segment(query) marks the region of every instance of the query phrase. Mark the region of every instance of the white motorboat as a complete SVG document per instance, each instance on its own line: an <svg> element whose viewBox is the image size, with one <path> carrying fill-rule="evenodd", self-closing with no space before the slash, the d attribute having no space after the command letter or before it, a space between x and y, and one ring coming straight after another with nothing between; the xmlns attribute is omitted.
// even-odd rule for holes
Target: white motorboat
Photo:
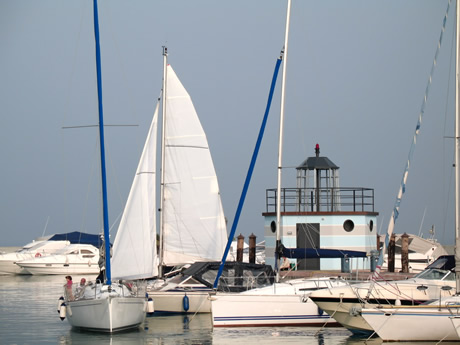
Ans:
<svg viewBox="0 0 460 345"><path fill-rule="evenodd" d="M379 337L384 341L460 341L460 338L452 319L459 313L460 305L460 299L457 295L439 300L426 305L410 306L403 307L387 305L380 308L375 307L362 309L361 313L363 318L372 328Z"/></svg>
<svg viewBox="0 0 460 345"><path fill-rule="evenodd" d="M455 275L452 270L455 266L453 256L442 256L413 278L395 281L386 281L366 282L335 288L329 291L319 290L311 293L310 297L316 304L320 308L333 317L343 326L354 332L360 332L373 333L373 328L362 318L361 311L364 306L388 304L407 306L420 304L431 300L450 296L454 293L455 281ZM369 295L371 284L373 286Z"/></svg>
<svg viewBox="0 0 460 345"><path fill-rule="evenodd" d="M5 274L31 274L21 267L15 264L19 261L43 257L52 254L61 249L69 245L71 243L68 241L61 241L48 240L44 241L38 241L27 244L23 248L16 252L0 254L0 275Z"/></svg>
<svg viewBox="0 0 460 345"><path fill-rule="evenodd" d="M98 263L99 257L99 251L95 246L86 244L72 244L65 247L51 255L40 257L35 257L31 259L16 262L17 265L34 275L48 275L52 274L57 275L87 274L94 275L98 275L100 270Z"/></svg>
<svg viewBox="0 0 460 345"><path fill-rule="evenodd" d="M332 288L346 284L343 280L329 277L321 278L298 279L266 286L239 293L223 293L219 292L211 296L212 319L214 327L243 327L266 326L338 326L336 321L316 306L308 297L311 292L320 289L328 290Z"/></svg>

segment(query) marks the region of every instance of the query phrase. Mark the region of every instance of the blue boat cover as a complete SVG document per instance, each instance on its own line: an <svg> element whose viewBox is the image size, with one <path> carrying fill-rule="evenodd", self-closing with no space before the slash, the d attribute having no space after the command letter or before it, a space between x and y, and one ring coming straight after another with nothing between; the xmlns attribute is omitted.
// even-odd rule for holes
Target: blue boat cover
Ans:
<svg viewBox="0 0 460 345"><path fill-rule="evenodd" d="M73 243L88 244L96 246L98 248L100 248L102 244L102 240L100 236L101 235L97 235L79 232L69 232L71 233L57 234L53 235L49 240L67 240Z"/></svg>

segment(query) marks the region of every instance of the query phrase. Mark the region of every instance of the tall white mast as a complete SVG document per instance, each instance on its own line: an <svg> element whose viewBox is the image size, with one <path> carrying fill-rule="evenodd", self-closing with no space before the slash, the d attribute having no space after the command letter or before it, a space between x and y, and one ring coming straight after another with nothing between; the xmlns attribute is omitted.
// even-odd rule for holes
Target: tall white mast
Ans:
<svg viewBox="0 0 460 345"><path fill-rule="evenodd" d="M276 212L277 210L276 219L276 249L278 249L280 244L281 236L281 191L282 169L282 153L283 135L284 121L285 95L286 73L287 66L288 46L289 27L290 19L291 4L291 0L288 0L285 34L284 53L284 58L282 78L281 93L280 125L279 126L279 147L278 160L277 183L277 203ZM278 254L275 255L276 261L276 281L279 282L279 273L280 259Z"/></svg>
<svg viewBox="0 0 460 345"><path fill-rule="evenodd" d="M160 241L159 250L159 264L158 271L159 277L163 277L163 252L164 240L163 236L164 232L164 216L163 212L164 204L164 178L165 174L164 170L165 162L165 143L166 113L166 108L167 72L167 47L163 45L163 74L162 97L162 125L161 166L160 189L160 232L159 237Z"/></svg>
<svg viewBox="0 0 460 345"><path fill-rule="evenodd" d="M460 178L459 174L460 170L460 142L459 144L460 136L460 101L459 96L460 80L459 76L460 68L459 64L460 48L460 8L459 10L460 0L457 0L456 25L457 44L456 49L456 85L455 108L455 181L455 232L456 236L455 249L455 258L456 266L455 270L456 274L456 293L460 294L460 195L459 191L460 185Z"/></svg>

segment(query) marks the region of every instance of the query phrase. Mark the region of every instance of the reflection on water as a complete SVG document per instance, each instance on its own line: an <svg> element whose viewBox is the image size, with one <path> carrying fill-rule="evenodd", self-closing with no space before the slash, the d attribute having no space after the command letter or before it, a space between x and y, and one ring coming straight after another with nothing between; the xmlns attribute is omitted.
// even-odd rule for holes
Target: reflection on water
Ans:
<svg viewBox="0 0 460 345"><path fill-rule="evenodd" d="M62 294L65 281L64 276L0 276L0 344L81 344L87 345L96 344L100 345L137 344L159 345L180 344L188 345L209 344L223 345L240 343L244 345L259 343L264 345L277 344L328 345L379 345L384 343L378 338L367 339L354 337L350 332L343 328L271 327L243 328L212 328L211 318L210 314L163 316L148 317L142 327L135 331L111 335L77 331L72 330L67 320L61 321L57 312L58 299ZM79 281L81 277L75 275L74 280ZM417 344L405 342L405 345ZM441 344L455 344L443 342Z"/></svg>

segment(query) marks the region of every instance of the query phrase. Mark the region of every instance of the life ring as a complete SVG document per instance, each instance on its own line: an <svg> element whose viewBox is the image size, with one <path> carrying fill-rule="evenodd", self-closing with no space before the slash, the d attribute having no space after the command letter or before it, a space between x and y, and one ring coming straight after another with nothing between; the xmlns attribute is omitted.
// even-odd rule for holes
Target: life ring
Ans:
<svg viewBox="0 0 460 345"><path fill-rule="evenodd" d="M35 257L41 257L41 255L38 251L35 255Z"/></svg>

